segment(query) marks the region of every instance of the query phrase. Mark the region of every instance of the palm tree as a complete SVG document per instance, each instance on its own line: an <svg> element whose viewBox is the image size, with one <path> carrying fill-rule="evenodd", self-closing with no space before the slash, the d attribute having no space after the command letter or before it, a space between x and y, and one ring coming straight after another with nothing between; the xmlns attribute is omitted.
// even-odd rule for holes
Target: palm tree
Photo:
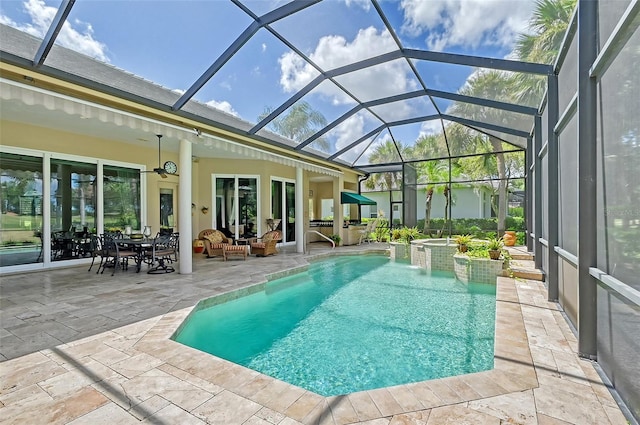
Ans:
<svg viewBox="0 0 640 425"><path fill-rule="evenodd" d="M448 200L448 192L446 195L444 190L448 188L448 184L435 184L442 182L448 182L449 178L449 168L447 160L435 160L433 161L425 161L418 166L419 173L422 180L426 180L426 185L425 190L426 194L425 203L425 219L423 233L431 235L430 223L431 217L431 211L434 193L444 193ZM445 208L445 219L448 215L448 204Z"/></svg>
<svg viewBox="0 0 640 425"><path fill-rule="evenodd" d="M458 143L472 151L468 153L478 153L487 152L483 148L484 142L488 139L495 157L499 181L498 188L498 225L497 230L499 237L503 234L505 229L507 192L505 159L503 153L504 149L502 141L496 137L490 136L479 136L476 131L454 124L449 132L451 145ZM467 85L460 90L461 94L474 97L508 101L511 94L509 81L501 71L489 71L487 72L477 73L475 77L469 80ZM486 122L512 128L517 128L520 120L526 118L502 112L502 110L459 102L455 102L450 109L451 114L481 122Z"/></svg>
<svg viewBox="0 0 640 425"><path fill-rule="evenodd" d="M318 131L327 125L327 120L321 113L315 110L306 101L300 101L290 107L287 114L283 116L274 118L268 125L273 131L282 136L300 143L306 140ZM329 152L330 147L327 139L321 136L309 145L323 152ZM265 108L265 110L258 118L259 122L272 112L272 108Z"/></svg>
<svg viewBox="0 0 640 425"><path fill-rule="evenodd" d="M529 29L533 32L520 34L515 47L515 53L517 58L522 61L551 64L555 61L574 9L576 5L576 0L538 0L532 17L529 22ZM513 98L518 102L532 106L538 106L546 89L546 79L542 76L535 76L528 74L519 74L511 80Z"/></svg>
<svg viewBox="0 0 640 425"><path fill-rule="evenodd" d="M394 143L392 139L387 139L386 141L377 146L369 157L370 164L382 164L398 162L401 160L401 156L408 152L409 148L405 147L401 142ZM369 179L365 181L364 185L367 189L372 190L380 189L383 190L393 190L402 188L402 172L387 172L383 173L375 173Z"/></svg>

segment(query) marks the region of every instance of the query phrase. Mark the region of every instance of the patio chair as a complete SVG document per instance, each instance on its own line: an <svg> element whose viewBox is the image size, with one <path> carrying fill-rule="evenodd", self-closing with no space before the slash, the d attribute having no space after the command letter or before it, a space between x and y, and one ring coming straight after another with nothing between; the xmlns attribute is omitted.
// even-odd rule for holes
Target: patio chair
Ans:
<svg viewBox="0 0 640 425"><path fill-rule="evenodd" d="M177 234L173 233L169 235L159 235L153 240L152 249L146 254L147 258L145 261L149 263L152 267L146 272L149 274L160 274L171 273L175 271L175 269L171 264L177 256Z"/></svg>
<svg viewBox="0 0 640 425"><path fill-rule="evenodd" d="M207 258L218 256L223 256L223 245L233 245L233 239L226 236L221 232L217 230L213 229L205 229L198 234L198 239L203 240L205 247L205 253L207 256Z"/></svg>
<svg viewBox="0 0 640 425"><path fill-rule="evenodd" d="M100 262L96 274L99 272L105 259L108 256L103 247L103 238L104 237L92 234L90 237L89 247L91 258L92 256L92 261L88 271L91 271L95 261L96 257L100 256Z"/></svg>
<svg viewBox="0 0 640 425"><path fill-rule="evenodd" d="M128 269L129 259L132 259L138 262L139 254L133 250L121 248L117 242L117 239L108 235L104 235L103 246L103 250L105 257L102 263L102 269L101 274L104 273L105 267L113 267L112 277L114 275L117 268L124 270Z"/></svg>
<svg viewBox="0 0 640 425"><path fill-rule="evenodd" d="M256 239L250 243L251 249L251 253L259 257L262 257L274 254L277 254L276 244L282 239L282 235L281 231L277 230L273 230L266 233L260 238Z"/></svg>
<svg viewBox="0 0 640 425"><path fill-rule="evenodd" d="M377 227L378 221L378 219L376 219L372 221L369 221L364 229L358 231L360 235L358 245L362 244L365 241L369 243L371 242L371 233L374 232Z"/></svg>

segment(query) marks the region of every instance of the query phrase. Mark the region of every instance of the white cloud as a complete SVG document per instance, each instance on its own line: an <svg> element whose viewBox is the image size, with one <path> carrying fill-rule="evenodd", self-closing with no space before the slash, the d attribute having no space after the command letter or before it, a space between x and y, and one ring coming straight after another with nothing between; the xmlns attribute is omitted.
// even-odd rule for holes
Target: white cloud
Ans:
<svg viewBox="0 0 640 425"><path fill-rule="evenodd" d="M419 137L438 134L442 133L443 129L441 119L436 119L434 120L426 121L421 124L420 132Z"/></svg>
<svg viewBox="0 0 640 425"><path fill-rule="evenodd" d="M92 57L104 62L109 62L106 52L107 48L105 44L100 42L94 38L93 29L91 24L75 20L73 24L69 21L65 22L57 38L57 42L61 45L68 48ZM31 19L31 23L18 23L4 15L0 15L0 22L13 27L37 37L44 38L57 11L57 8L45 5L44 0L26 0L23 4L25 11Z"/></svg>
<svg viewBox="0 0 640 425"><path fill-rule="evenodd" d="M366 11L370 11L371 2L368 0L345 0L345 4L349 7L357 7L361 8Z"/></svg>
<svg viewBox="0 0 640 425"><path fill-rule="evenodd" d="M227 101L218 101L213 100L206 102L206 104L211 107L222 111L237 117L241 117L240 116L237 111L235 111L231 104Z"/></svg>
<svg viewBox="0 0 640 425"><path fill-rule="evenodd" d="M526 31L528 22L535 4L535 0L434 0L430 1L418 0L401 0L401 7L404 12L404 22L402 31L413 36L425 36L425 42L430 50L441 51L449 47L455 46L475 48L481 45L486 46L513 47L517 34Z"/></svg>
<svg viewBox="0 0 640 425"><path fill-rule="evenodd" d="M326 36L320 39L315 48L308 56L323 69L329 70L391 51L397 48L395 42L386 30L380 30L370 27L359 31L352 41L340 36ZM367 101L419 89L410 69L403 59L384 63L337 77L335 79L361 101ZM281 74L280 83L285 92L298 91L318 76L318 72L293 52L287 52L280 57ZM366 133L364 129L369 127L367 120L378 120L363 112L351 117L330 133L338 151ZM379 106L374 109L389 119L404 119L417 113L413 108L419 103L397 102L391 105ZM336 105L354 103L353 99L349 97L332 83L326 81L314 89L313 93L323 95Z"/></svg>
<svg viewBox="0 0 640 425"><path fill-rule="evenodd" d="M329 70L392 51L397 48L395 42L386 30L376 30L373 26L365 29L361 29L353 40L349 41L344 37L335 35L322 37L319 41L314 51L309 54L310 59L323 69ZM413 80L408 79L408 69L403 61L392 61L335 78L361 100L369 100L383 97L410 89L415 89ZM289 52L282 55L279 60L281 71L280 83L285 92L293 92L302 88L319 75L316 70L293 52ZM323 84L314 91L329 97L334 104L344 104L353 103L353 100L332 84Z"/></svg>
<svg viewBox="0 0 640 425"><path fill-rule="evenodd" d="M364 134L365 120L361 114L356 114L350 117L333 130L331 133L336 137L335 142L336 151L338 151L352 143Z"/></svg>

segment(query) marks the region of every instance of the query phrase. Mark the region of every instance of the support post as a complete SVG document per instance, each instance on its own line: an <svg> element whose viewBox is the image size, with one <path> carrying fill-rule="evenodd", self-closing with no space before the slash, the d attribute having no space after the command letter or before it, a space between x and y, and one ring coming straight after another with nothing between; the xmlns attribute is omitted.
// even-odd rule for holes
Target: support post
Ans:
<svg viewBox="0 0 640 425"><path fill-rule="evenodd" d="M179 274L191 274L193 269L192 265L193 257L191 244L192 242L192 217L191 213L192 185L192 145L188 140L182 139L179 146L179 166L180 171L178 183L178 217L179 245L180 249L179 256Z"/></svg>
<svg viewBox="0 0 640 425"><path fill-rule="evenodd" d="M334 201L333 214L333 234L341 235L343 226L344 218L343 210L341 202L341 193L344 188L344 183L343 176L341 175L337 177L334 177L333 184L333 197Z"/></svg>
<svg viewBox="0 0 640 425"><path fill-rule="evenodd" d="M526 168L525 185L525 210L526 230L525 239L528 253L534 251L533 238L530 236L533 232L533 195L534 191L532 175L533 157L533 141L532 137L527 137L527 147L525 153L525 164Z"/></svg>
<svg viewBox="0 0 640 425"><path fill-rule="evenodd" d="M597 57L598 35L597 19L598 15L598 2L594 0L579 0L577 13L578 19L578 118L578 268L578 354L583 358L596 359L597 349L597 288L595 280L589 273L589 268L597 266L597 250L596 222L597 204L596 200L597 156L596 140L597 130L597 86L595 78L591 78L589 70Z"/></svg>
<svg viewBox="0 0 640 425"><path fill-rule="evenodd" d="M296 169L295 196L295 224L296 246L296 253L304 253L305 227L305 217L304 212L305 208L305 193L307 193L304 189L304 184L303 175L304 171L299 165Z"/></svg>
<svg viewBox="0 0 640 425"><path fill-rule="evenodd" d="M535 259L534 259L536 269L542 269L542 246L541 238L543 234L542 229L543 222L542 221L542 162L539 153L542 148L542 123L540 115L536 115L534 121L534 150L533 154L534 166L534 215L534 232L535 238L533 242Z"/></svg>
<svg viewBox="0 0 640 425"><path fill-rule="evenodd" d="M547 161L548 167L547 186L546 190L548 195L547 205L548 229L548 269L546 275L549 301L557 301L559 295L558 282L559 278L558 273L558 255L554 248L558 245L559 236L558 234L559 228L558 205L559 201L558 196L559 187L558 168L558 138L554 128L559 118L558 89L558 76L552 73L548 78L547 103L547 121L548 125L547 136Z"/></svg>

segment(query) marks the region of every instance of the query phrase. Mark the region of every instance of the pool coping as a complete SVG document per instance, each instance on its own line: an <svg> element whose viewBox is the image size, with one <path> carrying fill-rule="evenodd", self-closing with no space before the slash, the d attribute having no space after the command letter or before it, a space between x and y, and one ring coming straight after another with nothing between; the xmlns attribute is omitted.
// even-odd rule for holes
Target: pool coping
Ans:
<svg viewBox="0 0 640 425"><path fill-rule="evenodd" d="M207 383L220 391L225 390L304 423L328 410L340 409L340 404L348 400L360 419L370 420L437 407L461 403L522 391L538 387L538 382L527 337L523 315L514 279L498 276L496 284L496 303L494 357L494 368L486 371L357 392L339 396L325 397L304 389L174 341L172 337L196 306L166 314L133 345L135 349L161 360L172 367ZM300 266L267 276L267 280L232 292L237 293L251 293L261 290L270 279L284 276L303 270L309 266ZM308 260L312 261L332 255L324 254Z"/></svg>

